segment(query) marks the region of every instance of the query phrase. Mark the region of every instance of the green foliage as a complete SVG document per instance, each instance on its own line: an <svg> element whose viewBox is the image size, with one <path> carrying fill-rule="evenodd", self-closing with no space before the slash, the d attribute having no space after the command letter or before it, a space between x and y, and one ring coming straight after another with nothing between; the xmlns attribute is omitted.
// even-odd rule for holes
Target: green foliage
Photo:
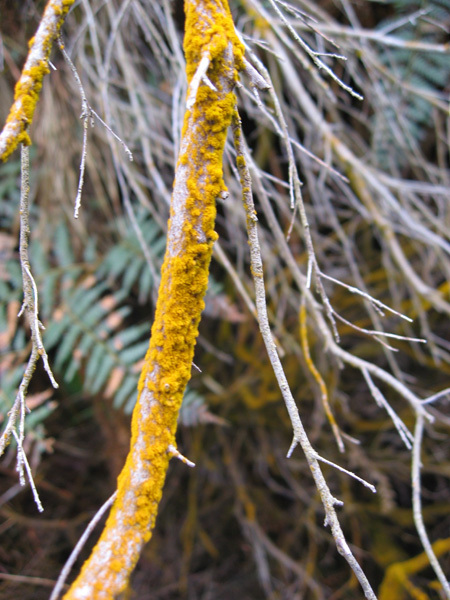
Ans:
<svg viewBox="0 0 450 600"><path fill-rule="evenodd" d="M132 313L142 301L148 304L155 283L130 223L124 221L118 229L126 232L102 257L94 240L85 248L81 261L77 261L70 230L65 222L61 222L49 232L48 252L40 240L34 239L30 244L31 265L39 290L40 318L48 324L43 336L44 343L58 380L73 390L81 386L80 391L91 396L101 394L111 398L113 407L131 413L135 403L137 385L142 361L148 347L150 327L149 318L137 323ZM22 293L21 271L17 259L7 262L7 281L0 281L0 332L7 329L7 307L12 302L20 302ZM143 213L138 216L142 233L154 265L154 271L158 273L165 248L165 240L159 228L147 214ZM11 373L3 391L1 408L4 415L11 405L23 370L22 365ZM198 422L198 414L205 401L200 395L190 391L188 398L189 407L182 413L181 421L187 425ZM25 353L28 342L26 329L18 328L12 341L10 350L17 354ZM222 287L213 282L211 288L213 294L218 294ZM44 418L49 412L41 411L34 416Z"/></svg>
<svg viewBox="0 0 450 600"><path fill-rule="evenodd" d="M17 210L20 194L18 183L20 180L20 161L12 161L0 165L0 200L0 226L2 227L9 228L17 214Z"/></svg>
<svg viewBox="0 0 450 600"><path fill-rule="evenodd" d="M101 262L96 274L98 280L120 281L121 289L129 294L133 288L137 289L140 302L146 301L150 296L151 289L156 284L152 279L151 273L133 230L129 230L127 234L121 242L113 246ZM143 213L138 218L142 235L154 261L155 271L159 271L165 247L165 240L157 225Z"/></svg>
<svg viewBox="0 0 450 600"><path fill-rule="evenodd" d="M138 289L139 293L148 297L154 283L149 275L141 250L130 231L102 257L97 251L94 262L76 263L68 229L62 222L55 230L53 248L56 265L52 266L47 255L36 253L35 272L39 274L39 280L45 313L52 316L44 336L44 343L53 356L54 369L68 385L79 379L82 383L84 393L91 395L102 394L108 387L115 408L124 408L126 412L130 412L134 404L140 362L148 346L149 322L137 324L129 318L133 310L131 294L132 289ZM160 263L164 249L164 240L155 223L148 219L143 221L143 232L155 265ZM94 253L92 244L88 252Z"/></svg>
<svg viewBox="0 0 450 600"><path fill-rule="evenodd" d="M428 19L438 21L448 19L450 4L447 0L432 0L426 4L404 0L391 0L397 9L393 17L380 23L377 29L390 31L402 16L411 15L423 8L423 13L405 21L393 30L392 34L405 41L405 47L386 47L377 55L382 67L395 75L394 79L384 78L379 81L380 101L373 117L373 131L372 145L377 164L386 169L406 166L410 152L417 152L427 133L433 126L434 101L446 101L444 89L448 82L448 54L440 52L427 51L408 46L406 42L417 40L422 42L437 43L441 41L434 33L430 34Z"/></svg>

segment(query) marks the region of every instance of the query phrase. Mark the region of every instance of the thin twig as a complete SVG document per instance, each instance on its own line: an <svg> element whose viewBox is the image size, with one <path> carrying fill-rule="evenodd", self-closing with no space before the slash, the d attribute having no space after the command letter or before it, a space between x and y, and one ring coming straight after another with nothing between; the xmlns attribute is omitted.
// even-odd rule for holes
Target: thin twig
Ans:
<svg viewBox="0 0 450 600"><path fill-rule="evenodd" d="M432 567L441 585L446 598L450 600L450 584L447 580L438 560L434 552L426 531L423 518L421 499L421 478L420 474L421 464L421 453L424 424L424 412L418 411L416 418L416 423L414 437L412 467L412 495L414 522L421 541Z"/></svg>
<svg viewBox="0 0 450 600"><path fill-rule="evenodd" d="M244 56L244 71L248 76L252 85L256 87L261 90L268 90L271 86L270 82L267 82L261 74L251 64Z"/></svg>
<svg viewBox="0 0 450 600"><path fill-rule="evenodd" d="M80 172L74 211L74 218L78 218L81 205L81 198L84 181L85 168L87 151L87 140L88 128L89 122L92 128L93 124L92 113L82 84L81 79L73 62L65 49L65 47L61 37L59 35L58 40L58 45L61 52L73 75L81 97L82 109L80 118L83 119L83 137L81 159L79 170Z"/></svg>
<svg viewBox="0 0 450 600"><path fill-rule="evenodd" d="M179 451L172 443L168 447L168 451L169 455L174 457L176 458L188 466L192 468L196 467L195 463L188 459L182 454Z"/></svg>
<svg viewBox="0 0 450 600"><path fill-rule="evenodd" d="M318 274L318 276L326 279L334 283L343 287L349 291L354 294L360 295L368 300L373 304L378 307L398 316L403 319L407 321L412 323L413 319L399 312L367 293L353 286L347 284L335 278L320 271Z"/></svg>
<svg viewBox="0 0 450 600"><path fill-rule="evenodd" d="M80 117L83 121L83 137L81 158L79 171L80 171L77 193L75 201L74 214L74 218L78 219L81 206L81 199L84 182L85 169L87 152L87 140L88 126L94 127L94 121L93 117L97 118L99 121L115 138L122 146L130 161L133 161L133 155L131 151L125 143L101 118L96 111L92 108L87 100L86 94L76 67L65 49L64 43L59 35L58 40L59 48L73 75L81 97L82 109Z"/></svg>
<svg viewBox="0 0 450 600"><path fill-rule="evenodd" d="M73 566L85 544L97 524L108 509L113 503L117 495L117 490L110 497L100 508L89 523L67 560L57 580L49 600L57 600L57 599L64 587L67 578Z"/></svg>
<svg viewBox="0 0 450 600"><path fill-rule="evenodd" d="M336 318L350 327L367 335L372 336L376 338L381 342L376 336L379 336L406 341L426 344L427 340L420 338L416 338L388 332L373 330L366 329L356 325L352 323L340 315L333 309L333 314ZM390 347L391 350L396 350L394 349Z"/></svg>
<svg viewBox="0 0 450 600"><path fill-rule="evenodd" d="M422 404L430 404L442 399L446 397L446 396L450 396L450 388L447 388L443 390L430 396L422 401Z"/></svg>
<svg viewBox="0 0 450 600"><path fill-rule="evenodd" d="M352 87L347 85L337 76L333 70L320 59L321 54L315 51L301 38L281 11L274 0L269 0L275 11L281 19L284 24L293 37L315 64L319 70L324 70L329 76L332 79L341 87L350 94L359 100L363 100L363 96L355 91ZM325 56L331 56L340 59L346 59L342 56L333 54L325 54Z"/></svg>
<svg viewBox="0 0 450 600"><path fill-rule="evenodd" d="M44 511L34 480L33 476L23 445L23 434L22 431L19 437L14 429L13 434L17 444L17 470L19 474L19 479L22 486L26 485L23 469L25 468L30 486L32 490L34 500L39 512L43 512Z"/></svg>
<svg viewBox="0 0 450 600"><path fill-rule="evenodd" d="M0 440L0 455L3 453L13 434L17 444L17 469L21 485L26 485L25 471L29 481L38 510L43 510L28 461L23 446L25 435L25 415L27 411L26 396L29 384L39 358L43 359L44 367L54 388L59 388L51 370L43 343L40 331L43 327L39 320L38 313L38 291L30 267L28 251L28 240L30 231L29 222L29 147L22 144L21 149L21 184L20 207L20 236L19 253L22 275L24 298L19 316L23 314L28 322L31 330L32 350L13 405L9 413L8 421ZM18 434L16 430L17 420L19 419Z"/></svg>
<svg viewBox="0 0 450 600"><path fill-rule="evenodd" d="M317 260L311 235L309 222L301 191L301 184L290 139L289 131L284 114L277 95L271 85L268 93L274 105L275 112L278 122L276 126L287 153L289 166L289 181L290 189L291 209L298 209L303 230L303 235L308 255L308 268L307 287L310 288L313 271L319 270ZM316 278L316 285L334 334L336 341L339 341L339 335L333 314L331 305L320 278ZM253 61L257 66L259 71L266 81L271 81L270 74L260 60L249 49L249 53ZM257 96L256 87L253 93Z"/></svg>
<svg viewBox="0 0 450 600"><path fill-rule="evenodd" d="M377 491L374 485L368 482L351 471L348 470L335 463L324 458L320 454L316 453L317 460L335 468L336 469L348 475L361 483L366 487L370 489L374 493L378 492Z"/></svg>
<svg viewBox="0 0 450 600"><path fill-rule="evenodd" d="M362 368L362 373L368 385L371 394L379 406L387 411L399 434L405 445L410 451L412 447L413 437L411 433L381 392L378 387L376 387L367 369Z"/></svg>
<svg viewBox="0 0 450 600"><path fill-rule="evenodd" d="M366 598L376 600L376 597L365 574L353 555L346 541L336 514L335 506L343 504L333 497L320 468L316 453L311 445L302 423L273 340L267 314L263 270L258 238L256 213L253 202L251 180L250 174L246 163L247 158L239 116L236 109L232 124L237 157L237 163L240 175L245 209L247 217L247 229L250 247L251 267L255 288L256 304L260 329L274 373L277 379L280 390L288 411L294 434L292 443L288 453L288 458L292 453L295 447L300 444L310 467L317 488L321 497L326 516L325 523L330 526L338 551L347 561L363 588Z"/></svg>

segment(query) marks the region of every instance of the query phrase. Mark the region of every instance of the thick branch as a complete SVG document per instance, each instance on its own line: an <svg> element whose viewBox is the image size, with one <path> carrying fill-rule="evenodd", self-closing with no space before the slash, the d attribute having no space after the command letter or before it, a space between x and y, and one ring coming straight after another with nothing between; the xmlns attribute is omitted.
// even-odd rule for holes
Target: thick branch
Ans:
<svg viewBox="0 0 450 600"><path fill-rule="evenodd" d="M185 115L179 161L177 165L171 207L167 246L151 339L139 385L137 402L133 415L131 448L124 468L118 479L118 495L100 540L65 599L108 599L117 597L125 588L143 546L151 536L170 456L174 454L176 423L185 387L189 379L201 312L203 308L213 243L217 237L214 228L216 198L224 188L222 173L222 155L235 101L233 89L243 50L236 37L228 6L210 4L205 0L187 0L186 5L186 28L185 47L188 80L192 81L203 56L209 54L210 64L207 75L215 89L200 80L193 105Z"/></svg>

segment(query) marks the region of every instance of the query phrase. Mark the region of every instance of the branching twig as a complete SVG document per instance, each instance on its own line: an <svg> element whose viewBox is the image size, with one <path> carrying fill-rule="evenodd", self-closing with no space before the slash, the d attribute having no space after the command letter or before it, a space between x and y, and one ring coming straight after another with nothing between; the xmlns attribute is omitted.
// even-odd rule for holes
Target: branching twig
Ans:
<svg viewBox="0 0 450 600"><path fill-rule="evenodd" d="M84 180L87 149L87 142L88 126L94 127L94 116L122 146L130 161L133 161L133 156L131 151L122 139L111 129L88 103L86 94L79 75L73 62L65 49L64 45L59 35L58 40L59 48L73 75L81 97L82 109L80 117L83 121L83 138L79 180L75 202L74 213L74 218L78 218L81 205L81 197L84 184Z"/></svg>
<svg viewBox="0 0 450 600"><path fill-rule="evenodd" d="M312 447L302 423L273 340L267 314L263 270L257 231L257 217L253 202L251 180L247 164L247 157L239 117L236 109L233 119L232 125L237 156L237 164L241 178L243 197L247 218L247 229L250 248L251 266L254 283L259 325L266 349L290 418L294 434L293 440L287 456L291 456L296 446L300 444L310 467L317 488L321 497L326 516L325 523L330 526L338 551L345 558L358 579L366 597L375 600L376 596L372 589L366 576L353 555L346 541L337 517L335 506L343 503L333 498L319 465L316 453Z"/></svg>
<svg viewBox="0 0 450 600"><path fill-rule="evenodd" d="M376 387L367 369L363 368L361 371L367 383L371 393L376 402L380 407L385 409L388 413L398 432L406 447L411 451L412 445L413 437L409 430L394 410L381 392L378 387Z"/></svg>
<svg viewBox="0 0 450 600"><path fill-rule="evenodd" d="M38 294L36 285L30 269L28 251L29 223L29 147L21 145L21 185L20 208L20 239L19 252L22 275L24 298L23 303L19 316L23 314L28 322L31 330L32 347L30 357L20 384L13 406L9 412L9 416L7 424L0 440L0 455L3 453L10 440L12 434L15 438L17 443L17 468L21 485L25 485L24 468L28 477L38 509L43 510L33 479L31 471L23 447L23 442L25 435L26 396L29 384L39 358L43 359L44 367L54 388L59 388L49 365L48 357L43 344L40 330L44 328L38 317ZM16 424L19 418L19 433L16 432Z"/></svg>

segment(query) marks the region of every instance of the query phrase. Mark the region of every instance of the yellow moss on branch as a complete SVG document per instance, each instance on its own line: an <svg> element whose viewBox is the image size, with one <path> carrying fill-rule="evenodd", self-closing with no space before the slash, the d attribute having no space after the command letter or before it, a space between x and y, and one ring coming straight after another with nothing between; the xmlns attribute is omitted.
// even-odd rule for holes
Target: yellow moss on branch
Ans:
<svg viewBox="0 0 450 600"><path fill-rule="evenodd" d="M192 79L202 57L207 53L210 59L207 76L214 89L200 81L192 108L186 112L172 198L166 251L150 343L138 387L138 400L133 414L131 447L125 466L119 477L117 498L99 541L65 599L113 599L124 590L144 543L151 537L170 456L169 446L174 446L178 414L186 385L189 380L201 313L203 309L213 245L218 236L214 230L217 196L225 189L222 170L223 152L235 102L233 90L238 70L242 64L243 49L236 36L228 4L207 0L185 0L186 20L185 49L188 80Z"/></svg>
<svg viewBox="0 0 450 600"><path fill-rule="evenodd" d="M47 4L36 34L29 42L29 52L19 80L15 86L14 102L11 108L4 127L0 135L0 159L5 161L17 147L20 143L30 145L31 141L28 133L42 86L43 78L49 71L48 63L53 43L58 34L67 13L75 0L50 0Z"/></svg>

